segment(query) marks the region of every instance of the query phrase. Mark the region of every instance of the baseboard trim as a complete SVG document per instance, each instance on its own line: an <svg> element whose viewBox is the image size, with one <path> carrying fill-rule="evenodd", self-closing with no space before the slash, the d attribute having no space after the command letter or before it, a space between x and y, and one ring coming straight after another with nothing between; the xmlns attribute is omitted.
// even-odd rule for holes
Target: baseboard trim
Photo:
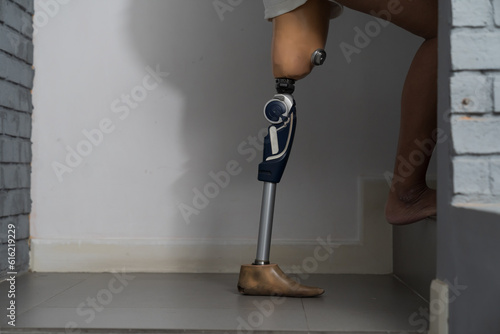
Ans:
<svg viewBox="0 0 500 334"><path fill-rule="evenodd" d="M241 265L251 263L254 259L256 247L254 243L245 242L241 244L229 243L200 243L163 240L138 239L93 240L39 239L33 238L31 242L30 266L32 271L43 272L106 272L125 271L129 272L202 273L238 273ZM386 274L392 272L391 261L384 261L379 247L370 247L366 243L362 245L351 244L341 245L330 243L328 237L318 238L317 242L283 243L276 242L272 247L271 254L272 261L288 272L305 273L347 273L370 274Z"/></svg>
<svg viewBox="0 0 500 334"><path fill-rule="evenodd" d="M112 272L116 271L176 273L238 273L241 265L253 262L256 249L256 239L234 239L228 240L198 239L51 239L31 237L30 267L32 271L49 272ZM272 239L271 260L287 272L329 274L389 274L393 272L392 249L392 227L385 221L384 208L387 185L385 180L366 178L362 178L359 183L361 227L360 242L338 241L330 235L321 236L314 240L286 240Z"/></svg>

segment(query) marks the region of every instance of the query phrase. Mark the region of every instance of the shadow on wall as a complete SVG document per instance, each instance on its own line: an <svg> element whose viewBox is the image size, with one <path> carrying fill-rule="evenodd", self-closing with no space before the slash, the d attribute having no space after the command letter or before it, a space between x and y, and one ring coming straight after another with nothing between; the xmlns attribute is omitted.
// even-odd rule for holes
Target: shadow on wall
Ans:
<svg viewBox="0 0 500 334"><path fill-rule="evenodd" d="M263 103L273 91L273 82L270 70L269 55L271 32L269 24L263 20L262 3L241 2L239 6L231 6L218 13L211 1L185 0L177 1L149 0L131 2L129 32L129 37L144 66L158 66L163 71L169 73L165 85L181 92L184 98L183 119L180 139L177 143L188 158L182 169L183 174L170 189L179 200L179 224L186 223L184 232L190 237L215 238L234 237L227 227L236 223L241 227L241 236L254 238L260 202L260 184L256 180L256 172L261 153L253 149L248 137L254 136L267 125L261 113ZM248 203L244 207L230 203ZM168 104L162 112L169 114ZM168 116L161 119L168 121Z"/></svg>

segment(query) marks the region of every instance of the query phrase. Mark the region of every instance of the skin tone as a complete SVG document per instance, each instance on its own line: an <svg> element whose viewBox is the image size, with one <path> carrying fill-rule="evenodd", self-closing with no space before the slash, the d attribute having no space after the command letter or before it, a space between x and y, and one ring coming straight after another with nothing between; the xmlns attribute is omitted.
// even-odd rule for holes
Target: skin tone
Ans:
<svg viewBox="0 0 500 334"><path fill-rule="evenodd" d="M399 0L399 9L391 14L390 21L402 28L424 39L412 62L404 84L401 103L401 116L400 131L393 180L386 205L385 212L387 221L392 224L409 224L436 214L436 191L427 186L425 177L436 139L437 113L437 0ZM273 19L273 35L272 52L273 74L276 78L302 79L311 72L310 57L316 49L325 47L329 25L330 3L326 0L308 0L303 6ZM371 15L388 10L395 0L337 0L337 2L349 8Z"/></svg>

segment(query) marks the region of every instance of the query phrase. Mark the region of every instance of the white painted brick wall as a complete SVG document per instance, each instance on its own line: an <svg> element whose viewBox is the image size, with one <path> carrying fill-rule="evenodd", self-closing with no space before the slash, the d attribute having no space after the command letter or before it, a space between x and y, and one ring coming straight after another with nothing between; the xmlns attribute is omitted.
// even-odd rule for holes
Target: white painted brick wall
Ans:
<svg viewBox="0 0 500 334"><path fill-rule="evenodd" d="M459 72L453 75L450 80L451 84L450 90L451 92L451 107L453 113L482 113L491 112L493 109L493 105L492 86L493 78L474 72L467 72L463 73Z"/></svg>
<svg viewBox="0 0 500 334"><path fill-rule="evenodd" d="M456 194L487 194L490 192L489 171L489 163L486 158L480 159L472 157L456 157L453 161L454 168L453 173L454 189Z"/></svg>
<svg viewBox="0 0 500 334"><path fill-rule="evenodd" d="M500 27L500 1L496 0L493 0L494 14L495 25L498 27Z"/></svg>
<svg viewBox="0 0 500 334"><path fill-rule="evenodd" d="M494 101L494 111L498 113L500 112L500 76L495 76L494 79L493 97Z"/></svg>
<svg viewBox="0 0 500 334"><path fill-rule="evenodd" d="M498 158L491 159L490 164L490 170L491 186L491 190L492 194L497 196L500 195L500 157Z"/></svg>
<svg viewBox="0 0 500 334"><path fill-rule="evenodd" d="M491 117L493 116L484 117L454 116L452 119L452 123L453 147L457 155L472 154L500 154L500 117Z"/></svg>
<svg viewBox="0 0 500 334"><path fill-rule="evenodd" d="M451 130L454 155L452 162L454 171L453 178L455 202L475 202L500 203L500 43L500 0L452 0L453 27L451 34L451 57L453 74L450 79L450 101L452 116Z"/></svg>
<svg viewBox="0 0 500 334"><path fill-rule="evenodd" d="M452 6L453 26L458 26L462 27L466 26L475 27L482 27L489 23L489 14L491 11L491 4L489 0L452 0Z"/></svg>
<svg viewBox="0 0 500 334"><path fill-rule="evenodd" d="M452 30L451 38L452 66L453 70L493 70L500 69L500 30L496 31L492 31L485 29L473 29L461 28Z"/></svg>

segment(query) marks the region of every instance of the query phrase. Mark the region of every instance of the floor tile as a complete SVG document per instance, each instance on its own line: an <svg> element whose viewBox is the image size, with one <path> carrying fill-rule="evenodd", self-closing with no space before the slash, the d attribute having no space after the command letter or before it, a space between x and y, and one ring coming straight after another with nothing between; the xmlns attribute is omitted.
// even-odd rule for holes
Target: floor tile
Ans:
<svg viewBox="0 0 500 334"><path fill-rule="evenodd" d="M61 292L71 288L87 279L90 274L76 274L70 273L66 274L54 273L26 273L17 277L15 281L15 289L16 313L20 314L33 307L47 300ZM10 298L4 298L7 294L10 288L8 282L5 281L0 284L0 309L4 311ZM5 319L1 316L0 323L1 325Z"/></svg>
<svg viewBox="0 0 500 334"><path fill-rule="evenodd" d="M218 330L248 333L258 330L277 331L318 331L355 334L360 333L415 331L425 329L425 302L391 275L312 275L301 283L325 288L327 293L317 298L277 298L239 295L236 287L238 275L234 274L98 273L93 274L39 273L28 273L16 279L17 299L17 328L59 328L156 329ZM5 294L8 288L7 282L1 282L0 293ZM1 316L0 327L6 328L6 317Z"/></svg>
<svg viewBox="0 0 500 334"><path fill-rule="evenodd" d="M106 302L106 308L138 308L142 307L151 308L215 308L238 309L253 309L258 301L267 297L242 296L236 289L237 275L217 274L212 275L202 274L172 274L154 277L137 274L116 275L110 274L99 274L58 295L39 305L43 307L52 307L73 308L89 306L94 298L97 304L102 305ZM280 309L291 309L302 310L300 299L287 299L280 305Z"/></svg>
<svg viewBox="0 0 500 334"><path fill-rule="evenodd" d="M258 310L196 309L133 308L106 308L99 312L92 309L84 309L77 313L76 309L64 308L36 307L23 314L18 320L17 327L58 328L71 328L74 332L78 328L102 328L161 329L166 328L170 329L217 330L240 330L244 332L250 332L256 330L307 330L306 320L302 311L275 310L264 313Z"/></svg>
<svg viewBox="0 0 500 334"><path fill-rule="evenodd" d="M304 307L310 330L319 331L360 331L368 329L376 331L403 331L410 330L414 331L418 329L425 330L427 326L422 326L425 315L425 311L422 316L420 312L426 308L425 301L416 295L399 281L389 275L319 275L314 278L317 283L323 285L327 291L322 298L310 299L303 299Z"/></svg>

